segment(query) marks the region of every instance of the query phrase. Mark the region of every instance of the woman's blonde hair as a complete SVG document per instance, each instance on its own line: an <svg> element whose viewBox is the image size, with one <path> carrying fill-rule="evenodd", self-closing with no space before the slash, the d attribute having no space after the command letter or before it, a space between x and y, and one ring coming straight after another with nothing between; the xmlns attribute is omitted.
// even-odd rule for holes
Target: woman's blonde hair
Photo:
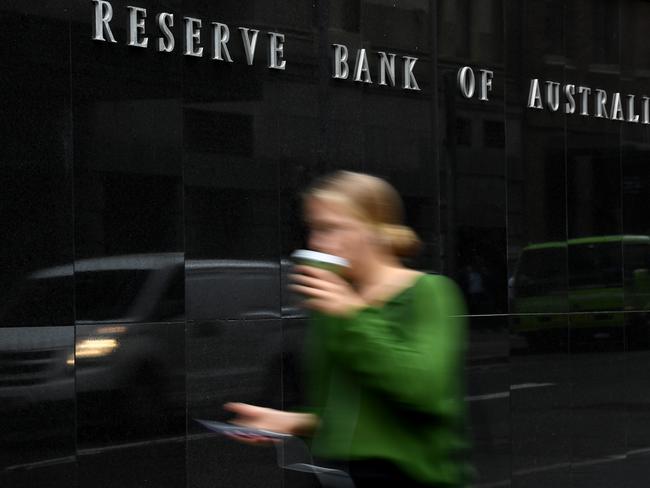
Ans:
<svg viewBox="0 0 650 488"><path fill-rule="evenodd" d="M312 197L321 198L336 201L348 207L355 216L375 227L380 239L392 253L400 257L413 256L421 246L421 241L411 228L403 224L403 207L401 199L398 193L389 183L382 179L371 175L347 171L338 171L317 179L304 194L305 199Z"/></svg>

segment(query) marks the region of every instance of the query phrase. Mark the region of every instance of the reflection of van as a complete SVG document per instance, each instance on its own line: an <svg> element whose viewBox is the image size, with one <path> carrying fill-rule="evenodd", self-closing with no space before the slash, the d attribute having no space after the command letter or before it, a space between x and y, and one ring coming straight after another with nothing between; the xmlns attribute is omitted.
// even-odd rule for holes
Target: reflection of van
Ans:
<svg viewBox="0 0 650 488"><path fill-rule="evenodd" d="M288 272L292 263L288 260L274 261L222 259L198 259L185 261L187 320L235 319L247 320L272 319L300 315L290 294L281 292L285 287Z"/></svg>
<svg viewBox="0 0 650 488"><path fill-rule="evenodd" d="M160 322L184 321L184 302L183 254L177 253L158 253L82 259L70 264L42 269L28 275L19 283L0 309L0 316L5 324L17 324L10 331L4 330L1 351L3 373L0 384L0 398L10 397L14 400L11 408L35 408L47 403L74 399L75 393L84 406L79 409L81 426L87 421L104 422L101 416L85 416L81 414L91 405L106 405L107 395L124 401L136 422L147 416L165 415L183 408L183 355L173 343L178 338ZM75 293L75 321L71 317L73 282Z"/></svg>
<svg viewBox="0 0 650 488"><path fill-rule="evenodd" d="M572 317L572 328L602 331L604 326L619 328L624 324L624 316L619 313L598 313L603 312L619 312L625 310L646 310L650 305L650 236L603 236L572 239L565 242L552 242L529 245L522 250L512 282L512 313L516 314L514 332L525 333L567 327L566 318L560 314L567 312L586 312Z"/></svg>
<svg viewBox="0 0 650 488"><path fill-rule="evenodd" d="M160 421L160 416L185 414L184 320L209 321L219 319L252 320L277 318L299 312L287 306L282 307L278 286L289 266L288 262L241 260L184 260L183 253L155 253L112 256L79 260L72 264L42 269L28 275L0 307L1 322L18 325L3 331L0 352L0 411L62 400L73 401L75 393L83 404L79 413L88 412L95 404L100 410L121 400L134 420ZM80 421L106 421L101 415L80 415ZM74 279L76 321L69 314ZM209 375L223 375L225 371L208 371Z"/></svg>

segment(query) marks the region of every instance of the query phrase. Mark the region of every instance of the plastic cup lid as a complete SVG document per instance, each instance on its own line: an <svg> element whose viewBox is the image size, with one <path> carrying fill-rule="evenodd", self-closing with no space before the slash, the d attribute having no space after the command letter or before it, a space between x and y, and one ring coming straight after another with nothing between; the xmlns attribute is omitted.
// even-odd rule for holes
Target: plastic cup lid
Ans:
<svg viewBox="0 0 650 488"><path fill-rule="evenodd" d="M333 255L310 250L300 249L293 252L291 256L293 258L296 260L303 260L308 261L310 260L324 263L342 267L348 267L349 265L347 260L338 256Z"/></svg>

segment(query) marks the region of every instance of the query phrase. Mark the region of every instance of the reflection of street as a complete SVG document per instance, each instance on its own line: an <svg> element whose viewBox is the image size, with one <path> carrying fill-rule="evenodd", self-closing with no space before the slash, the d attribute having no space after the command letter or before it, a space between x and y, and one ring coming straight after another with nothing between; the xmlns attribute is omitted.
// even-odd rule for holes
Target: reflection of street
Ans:
<svg viewBox="0 0 650 488"><path fill-rule="evenodd" d="M21 279L0 309L4 322L21 325L27 310L35 313L26 326L0 328L0 413L13 421L0 429L1 456L0 466L16 476L26 470L59 470L55 480L65 479L64 466L74 462L77 454L81 467L96 457L110 459L132 449L146 454L146 458L174 467L174 459L166 460L167 444L176 442L175 455L183 459L185 446L173 440L186 431L187 404L209 418L221 414L221 404L234 398L260 402L280 397L282 362L281 340L290 338L290 327L283 332L279 318L281 314L295 316L298 312L289 305L281 307L277 284L288 265L267 262L222 260L185 262L182 253L163 253L115 256L80 260L73 264L37 270ZM60 325L52 318L60 299L52 290L76 289L77 320L74 324ZM121 461L144 479L148 477L134 459ZM184 304L185 287L192 293L192 299ZM193 353L186 358L186 346ZM184 314L191 320L186 326ZM185 475L181 464L179 476ZM153 461L148 467L156 471Z"/></svg>
<svg viewBox="0 0 650 488"><path fill-rule="evenodd" d="M647 464L650 460L650 389L648 385L647 366L650 362L650 351L623 351L622 347L564 353L502 355L499 349L499 333L473 334L472 351L483 351L470 356L468 371L468 397L475 448L475 461L480 477L475 486L486 487L508 486L512 483L529 487L570 486L572 478L580 477L581 486L610 487L620 486L620 480L625 479L628 487L647 486ZM490 361L489 350L496 354Z"/></svg>
<svg viewBox="0 0 650 488"><path fill-rule="evenodd" d="M242 487L279 485L283 474L276 462L276 450L246 446L230 441L212 433L167 437L148 441L130 442L95 448L79 449L76 456L56 458L41 458L35 462L9 466L4 470L7 476L18 481L17 486L31 487L44 486L41 478L46 479L45 473L63 472L76 463L81 477L85 478L96 488L110 487L139 488L143 480L147 480L147 485L162 488L174 488L187 485L195 485L200 482L218 486L215 480L224 479L224 474L236 475L240 483L229 483L232 488ZM188 450L201 459L202 464L197 466L197 471L186 471L186 454ZM40 474L41 484L36 484L35 472ZM256 469L251 472L252 464ZM164 471L159 466L166 466Z"/></svg>
<svg viewBox="0 0 650 488"><path fill-rule="evenodd" d="M480 477L476 487L507 486L511 453L513 478L519 484L532 487L569 486L570 477L579 477L590 486L612 488L622 479L627 480L626 488L646 487L647 465L650 460L650 395L646 365L650 363L650 351L622 352L585 352L572 355L560 354L501 355L499 332L480 334L472 343L473 353L466 371L469 385L467 394L475 446L475 460ZM197 470L189 470L187 475L193 484L227 478L241 481L228 486L239 487L280 485L283 474L276 464L274 451L235 444L212 434L195 433L188 436L175 436L78 450L78 457L50 457L33 455L39 462L12 466L7 469L14 477L22 476L37 467L44 471L61 469L62 464L78 462L83 475L96 477L98 487L119 485L126 488L135 488L142 479L149 479L155 486L166 487L185 477L185 455L191 451ZM175 475L158 475L160 463L164 463ZM614 377L625 377L626 381L610 381ZM120 466L119 477L114 471L113 466Z"/></svg>
<svg viewBox="0 0 650 488"><path fill-rule="evenodd" d="M298 312L272 290L287 268L259 261L204 261L184 262L179 254L124 256L78 262L85 290L78 304L82 314L74 326L0 328L3 349L0 353L2 412L16 420L0 433L8 449L2 459L9 477L19 477L31 471L54 472L74 463L82 478L112 486L137 487L142 479L153 479L158 486L176 486L191 477L199 484L217 482L235 487L281 485L282 475L272 451L259 450L200 433L199 427L183 425L186 417L225 418L220 406L233 398L275 406L298 403L290 385L299 375L291 366L302 328ZM531 313L557 305L554 282L537 279L531 270L545 270L544 259L541 266L521 266L513 282L514 304L530 313L483 316L473 320L467 364L467 393L479 486L505 486L511 472L530 486L565 486L569 478L577 476L611 487L624 471L633 477L650 452L650 397L646 378L650 352L639 348L649 331L646 312ZM605 291L608 297L647 299L646 241L644 237L641 258L619 282L604 288L588 277L571 288L570 303L590 303ZM43 270L30 276L6 313L26 307L22 298L33 298L39 289L56 287L71 277L70 266ZM485 287L484 276L467 267L467 289L480 304ZM100 293L126 280L140 285L122 289L112 302ZM621 239L607 238L588 250L606 250ZM183 284L193 291L185 311L182 306ZM551 248L545 247L526 250L532 258ZM157 476L161 463L168 467L167 476ZM573 267L575 277L589 266ZM626 245L639 243L637 238L625 240ZM121 474L107 468L121 465ZM45 321L49 309L41 307Z"/></svg>
<svg viewBox="0 0 650 488"><path fill-rule="evenodd" d="M36 328L8 327L0 329L0 413L4 420L0 429L0 466L19 464L41 459L48 459L68 455L74 449L74 436L72 430L75 421L74 382L74 368L67 364L66 359L73 353L74 327L42 327ZM35 458L34 451L40 452Z"/></svg>

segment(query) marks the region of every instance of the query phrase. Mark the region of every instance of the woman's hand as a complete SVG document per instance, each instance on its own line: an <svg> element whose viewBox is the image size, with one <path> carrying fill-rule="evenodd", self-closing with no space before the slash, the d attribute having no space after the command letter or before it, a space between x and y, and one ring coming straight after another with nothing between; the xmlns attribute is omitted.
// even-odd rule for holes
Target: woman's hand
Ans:
<svg viewBox="0 0 650 488"><path fill-rule="evenodd" d="M292 274L291 278L295 283L289 288L305 297L304 305L308 308L320 311L330 315L341 316L351 316L357 311L368 305L359 294L352 288L348 282L333 272L311 266L298 265L294 268L297 274Z"/></svg>
<svg viewBox="0 0 650 488"><path fill-rule="evenodd" d="M230 423L245 427L267 430L285 434L306 436L311 434L315 429L317 424L317 418L313 415L309 414L289 412L242 403L226 403L223 408L236 414L236 416ZM268 437L260 436L259 437L230 435L234 438L249 444L271 444L277 441Z"/></svg>

